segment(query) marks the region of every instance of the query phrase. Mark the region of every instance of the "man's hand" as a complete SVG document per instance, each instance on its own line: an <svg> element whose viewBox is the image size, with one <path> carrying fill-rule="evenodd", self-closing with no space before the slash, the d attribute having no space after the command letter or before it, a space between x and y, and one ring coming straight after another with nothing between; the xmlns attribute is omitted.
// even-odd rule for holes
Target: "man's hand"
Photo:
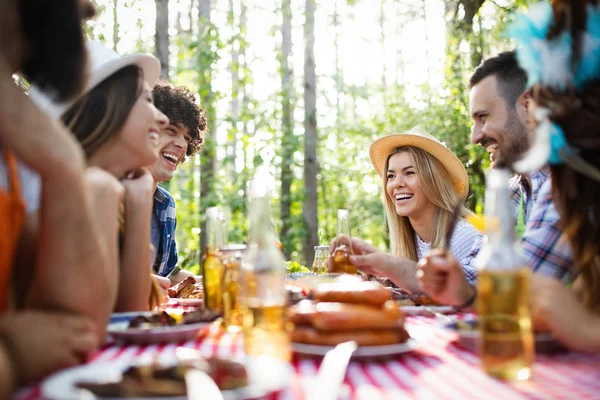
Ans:
<svg viewBox="0 0 600 400"><path fill-rule="evenodd" d="M476 289L467 282L463 269L456 259L450 254L435 250L419 261L418 265L417 278L422 289L426 293L439 303L457 306L465 303L473 296Z"/></svg>
<svg viewBox="0 0 600 400"><path fill-rule="evenodd" d="M35 381L57 370L73 366L85 362L90 354L97 349L99 345L96 328L91 319L73 316L62 313L54 313L26 311L17 313L6 313L0 317L0 332L8 343L10 353L14 355L16 372L20 384Z"/></svg>

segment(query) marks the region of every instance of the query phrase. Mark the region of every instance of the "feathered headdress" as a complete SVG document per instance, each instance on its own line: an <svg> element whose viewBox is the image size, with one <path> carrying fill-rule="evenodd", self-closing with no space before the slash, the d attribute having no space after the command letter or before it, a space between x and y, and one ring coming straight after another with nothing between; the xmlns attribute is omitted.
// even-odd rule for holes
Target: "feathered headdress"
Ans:
<svg viewBox="0 0 600 400"><path fill-rule="evenodd" d="M590 81L600 79L600 6L582 0L558 1L552 3L537 3L531 6L527 14L518 15L513 23L509 25L507 32L517 43L517 58L521 67L527 72L529 87L538 85L555 93L580 93ZM561 127L549 119L553 112L548 108L538 106L535 115L537 126L530 151L513 166L519 172L528 172L539 168L548 163L557 165L564 164L585 175L600 181L600 171L579 157L580 150L568 143Z"/></svg>

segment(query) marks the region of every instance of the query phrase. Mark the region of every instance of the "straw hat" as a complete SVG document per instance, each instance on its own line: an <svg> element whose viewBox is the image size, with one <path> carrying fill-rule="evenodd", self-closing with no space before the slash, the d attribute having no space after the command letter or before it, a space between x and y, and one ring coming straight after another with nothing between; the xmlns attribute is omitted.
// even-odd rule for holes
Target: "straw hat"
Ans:
<svg viewBox="0 0 600 400"><path fill-rule="evenodd" d="M34 84L30 89L29 96L37 105L41 109L56 119L60 119L63 113L67 111L78 100L106 79L119 70L130 65L137 65L143 72L144 78L152 88L159 78L160 68L160 63L154 56L147 54L134 54L122 57L113 50L105 46L101 43L87 40L86 49L88 53L88 61L87 68L88 74L86 83L83 90L77 95L65 102L59 103L55 102L51 93L43 91Z"/></svg>
<svg viewBox="0 0 600 400"><path fill-rule="evenodd" d="M450 150L436 138L417 126L407 133L393 134L380 138L371 144L369 151L371 161L379 176L382 176L386 161L388 157L396 148L404 146L413 146L421 149L429 153L439 161L444 166L450 177L453 183L455 191L461 199L465 199L468 193L469 187L468 175L464 166L454 153Z"/></svg>

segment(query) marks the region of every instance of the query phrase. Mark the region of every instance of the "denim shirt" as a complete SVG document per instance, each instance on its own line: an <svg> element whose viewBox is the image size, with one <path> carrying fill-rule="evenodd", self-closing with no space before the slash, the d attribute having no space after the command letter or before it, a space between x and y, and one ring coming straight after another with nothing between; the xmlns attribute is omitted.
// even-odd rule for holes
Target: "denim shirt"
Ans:
<svg viewBox="0 0 600 400"><path fill-rule="evenodd" d="M160 234L157 238L159 242L155 243L156 239L151 242L156 251L156 255L153 265L153 269L155 273L161 276L166 276L175 268L178 258L175 237L176 223L177 225L176 214L176 204L169 192L157 185L153 200L153 217L159 221Z"/></svg>

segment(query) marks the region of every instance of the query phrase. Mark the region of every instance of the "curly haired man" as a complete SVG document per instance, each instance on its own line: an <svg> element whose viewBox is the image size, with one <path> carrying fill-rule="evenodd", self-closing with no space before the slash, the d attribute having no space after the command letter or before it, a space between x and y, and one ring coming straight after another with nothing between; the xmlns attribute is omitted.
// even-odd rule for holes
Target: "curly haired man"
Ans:
<svg viewBox="0 0 600 400"><path fill-rule="evenodd" d="M156 251L153 268L155 274L166 278L176 266L178 259L175 238L176 221L175 206L175 201L168 191L157 184L171 179L180 163L200 150L203 144L207 123L204 110L197 103L194 94L186 87L180 86L176 87L166 82L159 82L153 89L154 102L156 107L169 117L170 123L161 133L158 148L159 158L150 171L154 178L156 189L154 195L154 204L152 218L151 241ZM173 281L179 281L188 275L183 271L173 277ZM165 280L164 287L170 283Z"/></svg>

